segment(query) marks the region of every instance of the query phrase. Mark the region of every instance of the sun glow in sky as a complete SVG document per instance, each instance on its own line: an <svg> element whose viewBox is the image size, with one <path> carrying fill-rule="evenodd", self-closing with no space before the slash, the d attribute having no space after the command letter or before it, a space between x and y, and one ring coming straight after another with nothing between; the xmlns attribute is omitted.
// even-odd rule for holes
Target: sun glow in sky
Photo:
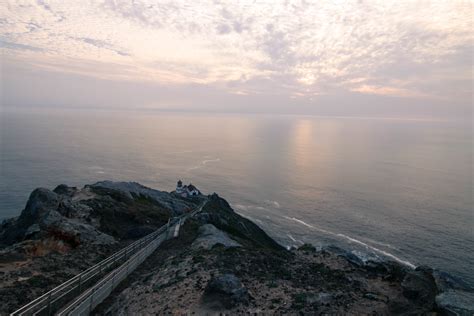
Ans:
<svg viewBox="0 0 474 316"><path fill-rule="evenodd" d="M388 113L395 107L412 104L418 111L446 113L450 111L461 114L472 106L472 1L178 1L118 0L74 1L21 0L2 3L0 10L0 41L2 48L3 105L104 106L158 108L238 109L263 111L312 112L316 109L342 114L358 108L370 114L380 103Z"/></svg>

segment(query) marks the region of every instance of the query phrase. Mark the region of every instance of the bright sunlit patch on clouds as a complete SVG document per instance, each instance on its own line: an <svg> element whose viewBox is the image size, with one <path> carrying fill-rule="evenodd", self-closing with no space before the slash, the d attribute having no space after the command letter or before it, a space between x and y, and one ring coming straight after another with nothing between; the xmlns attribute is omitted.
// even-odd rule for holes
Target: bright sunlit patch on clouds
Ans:
<svg viewBox="0 0 474 316"><path fill-rule="evenodd" d="M291 98L306 98L343 91L371 95L424 98L469 98L472 61L469 57L472 52L472 3L468 1L209 1L159 1L137 0L69 1L23 0L8 2L0 8L0 27L4 63L20 64L47 70L84 75L102 79L157 83L167 85L194 84L215 86L235 95L245 96L269 93L284 94Z"/></svg>

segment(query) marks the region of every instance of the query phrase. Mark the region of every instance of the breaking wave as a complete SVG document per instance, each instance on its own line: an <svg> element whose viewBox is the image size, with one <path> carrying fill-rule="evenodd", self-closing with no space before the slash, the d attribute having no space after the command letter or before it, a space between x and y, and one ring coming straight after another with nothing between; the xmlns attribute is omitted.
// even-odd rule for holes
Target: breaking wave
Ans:
<svg viewBox="0 0 474 316"><path fill-rule="evenodd" d="M205 165L210 162L216 162L220 161L220 158L215 158L217 159L210 159L204 160L203 159L202 164Z"/></svg>
<svg viewBox="0 0 474 316"><path fill-rule="evenodd" d="M194 166L187 169L187 171L190 171L202 168L209 163L214 162L218 162L222 159L218 158L215 158L217 159L206 159L202 161L201 162L199 165Z"/></svg>
<svg viewBox="0 0 474 316"><path fill-rule="evenodd" d="M376 247L370 245L359 240L346 235L340 233L336 233L316 227L305 222L299 219L292 217L282 216L285 218L296 222L309 228L325 233L329 235L348 240L349 241L360 245L366 248L383 255L383 256L388 257L394 260L411 268L416 268L416 266L410 262L402 259L390 253Z"/></svg>
<svg viewBox="0 0 474 316"><path fill-rule="evenodd" d="M265 200L264 202L267 204L277 208L280 208L280 204L276 201L270 200Z"/></svg>

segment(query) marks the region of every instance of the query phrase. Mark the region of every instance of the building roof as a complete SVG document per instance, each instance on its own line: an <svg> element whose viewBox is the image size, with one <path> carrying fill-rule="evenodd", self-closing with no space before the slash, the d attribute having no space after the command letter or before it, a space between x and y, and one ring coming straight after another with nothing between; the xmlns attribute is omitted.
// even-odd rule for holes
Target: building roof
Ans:
<svg viewBox="0 0 474 316"><path fill-rule="evenodd" d="M190 191L195 190L199 191L194 185L190 184L187 186L187 189Z"/></svg>

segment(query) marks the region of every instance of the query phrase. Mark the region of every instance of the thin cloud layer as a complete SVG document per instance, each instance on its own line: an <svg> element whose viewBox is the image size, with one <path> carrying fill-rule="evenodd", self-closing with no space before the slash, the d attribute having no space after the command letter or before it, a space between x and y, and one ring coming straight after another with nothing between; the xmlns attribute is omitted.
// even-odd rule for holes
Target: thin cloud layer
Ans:
<svg viewBox="0 0 474 316"><path fill-rule="evenodd" d="M0 28L4 63L27 65L32 68L110 80L120 80L165 86L184 85L200 85L217 89L230 95L251 96L280 95L307 103L319 96L355 94L419 99L428 102L442 102L469 103L472 95L472 3L468 1L248 1L149 1L145 0L63 1L9 1L0 10Z"/></svg>

